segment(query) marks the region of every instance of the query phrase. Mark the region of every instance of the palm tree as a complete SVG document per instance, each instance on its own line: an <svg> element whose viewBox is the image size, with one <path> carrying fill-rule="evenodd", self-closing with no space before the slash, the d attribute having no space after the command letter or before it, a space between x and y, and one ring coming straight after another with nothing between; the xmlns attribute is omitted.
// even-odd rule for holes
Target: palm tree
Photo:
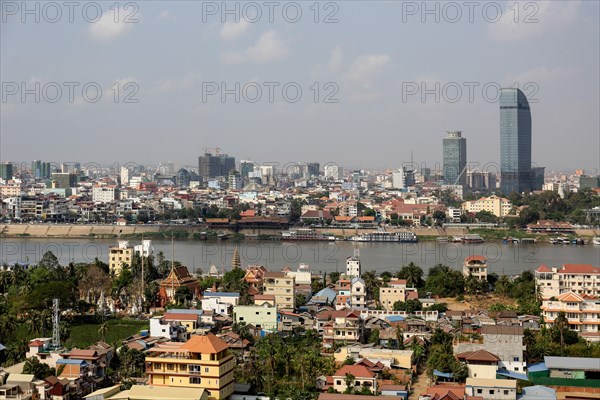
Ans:
<svg viewBox="0 0 600 400"><path fill-rule="evenodd" d="M106 320L100 327L98 330L98 332L100 336L102 341L105 341L105 338L108 333L109 329L108 323Z"/></svg>
<svg viewBox="0 0 600 400"><path fill-rule="evenodd" d="M414 264L414 262L411 262L407 265L403 266L397 274L397 278L402 279L406 279L408 285L412 285L414 287L420 287L422 283L423 271L418 265Z"/></svg>

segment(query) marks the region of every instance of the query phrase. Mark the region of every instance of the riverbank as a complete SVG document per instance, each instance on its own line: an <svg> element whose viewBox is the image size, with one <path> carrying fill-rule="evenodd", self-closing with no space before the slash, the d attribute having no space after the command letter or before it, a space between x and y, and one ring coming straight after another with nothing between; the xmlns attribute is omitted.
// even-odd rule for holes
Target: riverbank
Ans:
<svg viewBox="0 0 600 400"><path fill-rule="evenodd" d="M280 237L281 230L271 229L242 229L237 232L227 229L211 230L201 226L165 225L88 225L66 224L5 224L0 226L0 238L63 238L86 239L115 239L119 237L138 240L143 236L147 239L170 239L172 235L176 240L196 240L217 239L217 233L227 233L230 239L239 240L249 239L260 240L269 240ZM387 232L404 232L409 231L415 233L420 241L435 241L437 237L461 236L467 233L477 233L486 241L501 241L503 237L526 238L533 238L540 242L547 242L550 236L539 234L530 234L521 230L495 229L476 229L468 230L464 228L428 228L420 227L409 229L392 228L388 227ZM359 234L372 232L372 229L339 228L329 227L317 229L322 232L343 239ZM578 229L573 237L578 236L584 237L590 240L594 236L600 236L600 229Z"/></svg>

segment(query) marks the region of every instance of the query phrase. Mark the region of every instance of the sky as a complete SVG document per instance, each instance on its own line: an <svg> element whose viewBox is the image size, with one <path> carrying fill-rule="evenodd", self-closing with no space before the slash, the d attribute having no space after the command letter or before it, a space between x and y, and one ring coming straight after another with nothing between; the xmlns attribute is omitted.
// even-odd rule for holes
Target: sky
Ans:
<svg viewBox="0 0 600 400"><path fill-rule="evenodd" d="M448 130L461 130L467 139L468 161L482 166L499 163L499 114L498 87L520 87L530 100L533 125L533 162L554 171L581 168L598 173L600 163L600 1L479 2L441 2L381 1L219 2L146 0L134 2L73 2L72 6L62 3L3 1L0 37L0 74L2 85L0 120L0 160L32 160L151 164L170 160L182 165L197 165L197 158L208 146L242 159L266 163L310 161L334 163L353 168L396 168L411 160L433 168L442 161L442 140Z"/></svg>

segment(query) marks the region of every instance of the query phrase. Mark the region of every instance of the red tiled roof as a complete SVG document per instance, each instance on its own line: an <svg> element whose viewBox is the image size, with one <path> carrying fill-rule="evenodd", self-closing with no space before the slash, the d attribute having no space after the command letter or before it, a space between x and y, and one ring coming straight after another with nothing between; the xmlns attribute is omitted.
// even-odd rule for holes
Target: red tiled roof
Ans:
<svg viewBox="0 0 600 400"><path fill-rule="evenodd" d="M40 347L44 345L44 342L43 342L39 340L31 340L33 341L29 342L29 346L34 347Z"/></svg>
<svg viewBox="0 0 600 400"><path fill-rule="evenodd" d="M560 273L571 274L600 274L600 267L596 267L590 264L563 264L563 268L557 272Z"/></svg>
<svg viewBox="0 0 600 400"><path fill-rule="evenodd" d="M500 359L494 354L482 349L475 351L469 351L461 353L456 356L459 360L473 361L494 362L498 362Z"/></svg>
<svg viewBox="0 0 600 400"><path fill-rule="evenodd" d="M185 349L191 351L189 352L198 353L211 354L218 353L229 348L228 344L224 341L211 333L206 334L208 335L198 336L193 336L185 343L181 347L181 349Z"/></svg>
<svg viewBox="0 0 600 400"><path fill-rule="evenodd" d="M195 321L199 318L197 314L179 313L166 313L163 318L166 320L179 321Z"/></svg>
<svg viewBox="0 0 600 400"><path fill-rule="evenodd" d="M347 373L352 375L356 378L374 378L375 374L370 369L363 365L346 365L333 374L334 377L345 377Z"/></svg>
<svg viewBox="0 0 600 400"><path fill-rule="evenodd" d="M542 264L534 271L539 272L552 272L552 269L548 267L544 264Z"/></svg>
<svg viewBox="0 0 600 400"><path fill-rule="evenodd" d="M471 255L465 259L466 262L477 261L484 263L486 262L486 260L484 256L480 255Z"/></svg>

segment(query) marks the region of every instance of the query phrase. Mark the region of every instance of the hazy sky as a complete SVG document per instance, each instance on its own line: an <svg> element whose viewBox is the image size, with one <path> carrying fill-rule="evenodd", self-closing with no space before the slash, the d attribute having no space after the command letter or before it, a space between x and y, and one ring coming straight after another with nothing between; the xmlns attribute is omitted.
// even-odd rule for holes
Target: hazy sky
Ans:
<svg viewBox="0 0 600 400"><path fill-rule="evenodd" d="M227 3L230 10L238 6L240 22L234 22L235 13L223 15L223 2L177 1L120 2L120 10L113 2L77 3L70 9L61 0L50 7L41 2L26 3L34 14L27 14L22 2L2 1L0 76L2 81L0 158L4 160L27 160L155 163L168 160L194 165L205 147L219 147L228 154L257 161L319 161L366 168L397 167L414 152L414 160L432 165L442 159L442 139L446 130L462 130L467 140L469 162L494 163L499 161L499 110L496 87L518 84L532 101L533 161L550 169L599 168L600 140L600 10L598 1L494 2L467 5L427 2L428 14L423 2L379 1L297 2ZM231 90L222 100L221 88ZM431 91L422 99L422 88ZM32 91L23 98L22 88ZM303 94L294 102L299 87Z"/></svg>

